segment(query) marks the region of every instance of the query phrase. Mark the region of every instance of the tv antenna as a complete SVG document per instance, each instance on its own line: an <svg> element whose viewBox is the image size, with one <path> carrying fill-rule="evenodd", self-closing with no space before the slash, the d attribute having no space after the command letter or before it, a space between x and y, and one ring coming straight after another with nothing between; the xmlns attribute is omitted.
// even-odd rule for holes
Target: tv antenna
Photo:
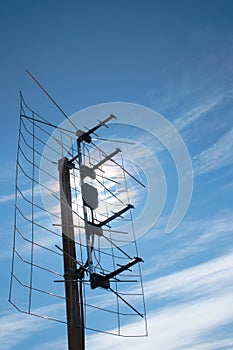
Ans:
<svg viewBox="0 0 233 350"><path fill-rule="evenodd" d="M68 350L85 350L85 337L94 331L121 336L147 336L146 316L143 287L140 264L144 261L138 255L135 232L133 224L133 210L131 182L143 188L145 187L141 179L126 168L122 149L114 147L120 140L107 140L97 135L104 127L109 128L116 117L112 114L98 121L94 127L79 129L32 74L27 71L30 76L44 92L67 120L66 127L54 125L27 106L20 92L20 119L16 171L15 209L14 238L9 300L14 307L21 312L67 324ZM138 332L126 333L129 322L139 322Z"/></svg>

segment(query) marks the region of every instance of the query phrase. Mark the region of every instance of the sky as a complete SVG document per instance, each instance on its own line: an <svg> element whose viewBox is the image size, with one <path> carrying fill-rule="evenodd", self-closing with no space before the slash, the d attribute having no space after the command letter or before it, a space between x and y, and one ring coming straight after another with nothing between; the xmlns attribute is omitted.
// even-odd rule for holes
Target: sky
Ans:
<svg viewBox="0 0 233 350"><path fill-rule="evenodd" d="M152 143L149 148L163 169L167 183L166 203L157 221L137 243L140 253L145 262L142 266L148 323L149 336L145 338L124 338L100 334L87 334L86 349L118 349L123 346L127 349L194 350L233 349L233 236L232 212L233 176L233 70L232 66L233 44L232 1L224 0L130 1L57 1L51 0L38 2L9 0L0 2L1 78L1 182L0 204L1 208L1 283L0 306L1 327L0 336L0 349L8 350L29 348L33 350L48 349L67 349L66 326L19 313L8 302L8 298L13 240L14 210L15 168L19 122L19 91L23 92L28 105L58 126L65 119L26 73L27 68L35 75L69 116L74 115L81 110L95 105L118 102L141 105L162 115L177 131L185 143L193 167L193 188L191 201L183 220L172 233L166 235L166 228L178 190L176 167L171 160L171 155ZM126 331L134 331L139 325L135 321L124 326ZM155 126L145 119L145 127L156 133ZM151 190L160 193L160 188L156 182ZM145 135L140 134L142 144ZM141 119L136 122L144 125Z"/></svg>

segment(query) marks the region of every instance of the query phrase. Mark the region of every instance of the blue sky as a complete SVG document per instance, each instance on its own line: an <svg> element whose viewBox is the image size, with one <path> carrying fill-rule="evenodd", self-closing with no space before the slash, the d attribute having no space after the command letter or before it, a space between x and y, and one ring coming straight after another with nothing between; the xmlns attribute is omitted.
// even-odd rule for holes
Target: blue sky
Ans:
<svg viewBox="0 0 233 350"><path fill-rule="evenodd" d="M144 259L143 269L149 330L149 337L141 339L125 339L97 334L87 337L87 349L118 349L123 346L127 349L194 350L233 349L233 283L233 227L232 223L233 161L232 155L233 147L233 70L232 66L233 46L232 1L106 1L94 1L87 3L79 1L36 1L0 1L1 69L1 131L1 221L1 295L0 299L1 333L0 349L66 349L66 326L17 313L7 301L10 275L13 232L14 194L14 178L19 118L19 91L22 90L29 105L39 113L48 116L51 122L59 125L64 119L26 74L25 69L31 70L46 87L67 113L71 115L84 108L97 104L119 101L140 104L155 110L164 116L178 131L185 142L192 161L194 173L194 187L192 199L186 215L179 227L169 236L164 233L174 201L175 170L169 173L170 155L162 151L156 154L164 170L168 184L168 193L165 208L157 223L138 243L140 254ZM129 328L134 329L138 324L129 324Z"/></svg>

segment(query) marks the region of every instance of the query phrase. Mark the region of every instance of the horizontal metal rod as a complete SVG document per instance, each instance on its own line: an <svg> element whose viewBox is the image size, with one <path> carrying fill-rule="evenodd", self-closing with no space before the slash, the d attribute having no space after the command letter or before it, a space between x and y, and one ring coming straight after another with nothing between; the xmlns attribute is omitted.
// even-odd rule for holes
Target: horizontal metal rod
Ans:
<svg viewBox="0 0 233 350"><path fill-rule="evenodd" d="M121 216L124 213L130 209L134 208L134 206L130 204L128 204L125 208L116 213L109 217L105 220L96 225L97 226L101 227L107 224L116 218Z"/></svg>
<svg viewBox="0 0 233 350"><path fill-rule="evenodd" d="M136 257L132 259L128 264L124 265L121 266L121 267L106 275L105 277L109 279L114 277L121 273L122 272L129 269L131 267L136 264L140 262L144 262L143 261L140 257Z"/></svg>

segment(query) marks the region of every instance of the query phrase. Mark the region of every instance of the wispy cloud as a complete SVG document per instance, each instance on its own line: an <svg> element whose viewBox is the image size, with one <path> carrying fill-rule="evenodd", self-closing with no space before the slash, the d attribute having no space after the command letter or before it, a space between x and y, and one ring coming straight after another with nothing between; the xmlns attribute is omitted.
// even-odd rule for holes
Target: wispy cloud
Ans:
<svg viewBox="0 0 233 350"><path fill-rule="evenodd" d="M233 286L231 282L233 277L233 253L228 254L228 255L194 266L164 277L155 279L145 283L145 289L147 298L172 298L193 299L216 293L221 293L222 289L233 292Z"/></svg>
<svg viewBox="0 0 233 350"><path fill-rule="evenodd" d="M233 230L232 215L230 210L220 211L216 216L202 220L184 220L177 230L177 233L171 236L165 236L162 232L161 226L164 227L164 220L166 223L166 218L165 216L155 232L155 228L146 236L143 239L151 241L155 246L159 246L161 249L155 249L154 257L151 258L151 268L145 271L144 275L146 276L159 270L162 270L176 266L176 264L191 256L195 258L206 252L209 256L210 249L213 248L213 255L216 250L215 247L218 246L218 255L229 250L229 249L233 248L233 244L230 244Z"/></svg>
<svg viewBox="0 0 233 350"><path fill-rule="evenodd" d="M232 155L233 151L233 129L232 129L220 138L217 142L207 149L202 152L198 155L194 157L193 161L194 165L194 170L196 175L201 175L208 172L222 168L233 163L233 159Z"/></svg>
<svg viewBox="0 0 233 350"><path fill-rule="evenodd" d="M203 250L209 249L211 244L216 244L221 241L222 248L224 248L223 241L227 242L225 248L229 248L233 247L233 245L228 244L230 243L229 237L231 239L233 230L232 213L229 211L223 211L215 217L202 223L200 221L200 227L203 227L203 232L197 240L193 244L190 248L190 252L194 253ZM219 249L220 252L220 246Z"/></svg>
<svg viewBox="0 0 233 350"><path fill-rule="evenodd" d="M11 201L15 199L15 193L11 193L9 194L1 195L0 198L0 203L5 203ZM32 195L32 190L31 188L27 188L29 189L21 190L21 195L19 191L18 194L19 197L23 196L27 197ZM35 185L33 191L34 197L36 194L36 196L40 195L40 187L39 185Z"/></svg>
<svg viewBox="0 0 233 350"><path fill-rule="evenodd" d="M18 344L27 339L31 336L37 332L47 329L54 326L55 324L54 322L50 322L44 319L38 317L26 315L18 312L10 312L12 313L3 314L0 318L1 325L0 334L0 349L5 350L10 349L17 348ZM38 314L46 314L48 311L53 312L60 312L61 308L64 306L60 304L53 304L36 310L35 312Z"/></svg>
<svg viewBox="0 0 233 350"><path fill-rule="evenodd" d="M60 350L67 350L67 340L65 339L59 339L57 340L51 341L44 343L43 344L38 346L34 346L33 350L45 350L43 349L55 350L59 349Z"/></svg>
<svg viewBox="0 0 233 350"><path fill-rule="evenodd" d="M184 269L175 273L164 276L165 277L151 279L144 284L145 295L150 309L152 309L155 302L159 310L161 308L158 301L164 299L169 299L173 303L178 300L179 302L190 301L198 299L208 298L218 294L221 294L223 290L230 292L231 290L233 293L233 286L231 282L233 278L233 252L229 253L229 254L189 268ZM107 294L103 302L99 297L95 300L97 304L107 306L111 305L113 301L111 294ZM126 291L129 293L134 291L135 294L141 292L131 288Z"/></svg>
<svg viewBox="0 0 233 350"><path fill-rule="evenodd" d="M157 348L161 350L188 350L186 349L195 350L229 350L233 348L233 337L227 337L224 339L216 339L210 340L208 336L202 335L208 333L208 329L206 327L202 328L204 322L208 321L213 315L214 306L213 303L205 304L193 304L192 309L188 308L180 308L176 310L172 308L168 308L161 313L154 314L149 321L149 325L152 330L148 338L126 338L114 337L106 335L94 335L87 338L87 348L99 350L103 350L111 348L113 350L124 348L128 350L140 350L142 349L153 350ZM65 350L67 346L63 339L61 339L45 343L41 346L35 347L34 350L42 350L45 348L52 350L58 349ZM198 319L198 314L204 306L209 307L212 312L203 320L202 318ZM213 329L216 330L215 326L217 317L215 313L214 322L210 319L209 329ZM224 316L228 319L227 314L221 312L219 322L220 323ZM136 328L138 324L133 324L131 328ZM180 315L175 312L182 311ZM192 336L195 331L196 337ZM180 318L185 316L185 320Z"/></svg>
<svg viewBox="0 0 233 350"><path fill-rule="evenodd" d="M89 337L87 341L90 348L95 344L95 349L99 350L109 349L118 349L127 344L127 350L144 348L151 349L157 348L162 350L189 349L201 349L205 350L222 349L222 345L230 347L233 343L233 338L221 337L220 330L218 340L212 342L208 340L208 336L209 332L216 330L223 325L233 321L233 309L228 306L233 304L233 287L231 283L233 275L232 268L233 255L232 253L227 256L216 259L159 279L155 279L145 284L146 295L148 300L158 307L157 311L150 312L149 321L149 338L121 340L121 338L107 337L103 340L103 336L96 335ZM136 331L139 325L136 323L125 326L124 333ZM159 303L159 299L168 297L170 301L169 306L164 307Z"/></svg>
<svg viewBox="0 0 233 350"><path fill-rule="evenodd" d="M182 115L182 116L177 118L174 122L174 126L180 131L184 131L183 130L188 127L200 118L204 117L207 113L214 109L224 98L224 95L219 95L217 96L211 96L207 98L204 102L193 107L187 112Z"/></svg>
<svg viewBox="0 0 233 350"><path fill-rule="evenodd" d="M12 194L1 195L0 198L0 203L5 203L11 201L13 201L15 198L15 194L14 193Z"/></svg>
<svg viewBox="0 0 233 350"><path fill-rule="evenodd" d="M148 350L153 350L156 348L162 350L172 350L201 349L205 350L222 349L222 343L229 347L233 342L233 338L223 339L211 342L207 338L210 331L215 331L224 324L233 321L233 312L229 306L233 301L233 297L232 293L226 293L221 296L217 296L213 298L167 307L158 312L154 312L149 319L149 338L125 339L100 335L91 336L87 340L87 344L90 348L95 347L96 350L102 350L109 349L116 350L124 346L128 350L140 350L145 347ZM137 329L138 323L125 326L125 331L132 331Z"/></svg>
<svg viewBox="0 0 233 350"><path fill-rule="evenodd" d="M233 302L233 287L231 282L233 277L233 251L227 255L163 277L154 279L145 284L146 298L151 305L149 309L149 338L125 338L109 336L101 334L87 336L87 347L99 350L111 349L116 350L123 346L130 350L138 350L144 348L153 350L157 348L163 350L189 349L198 350L206 350L232 348L233 338L225 334L221 336L221 326L233 322L233 310L230 306ZM0 336L1 344L5 344L0 349L8 349L12 348L35 333L48 327L49 323L44 320L18 314L4 315L1 320L3 325ZM132 323L122 327L122 333L127 334L138 333L139 323ZM54 350L59 343L61 349L65 348L64 339L57 339L46 344ZM218 339L210 341L207 334L213 331L218 331ZM171 301L165 306L161 304L161 300L167 298ZM60 303L50 308L60 308ZM38 346L37 350L42 349Z"/></svg>

